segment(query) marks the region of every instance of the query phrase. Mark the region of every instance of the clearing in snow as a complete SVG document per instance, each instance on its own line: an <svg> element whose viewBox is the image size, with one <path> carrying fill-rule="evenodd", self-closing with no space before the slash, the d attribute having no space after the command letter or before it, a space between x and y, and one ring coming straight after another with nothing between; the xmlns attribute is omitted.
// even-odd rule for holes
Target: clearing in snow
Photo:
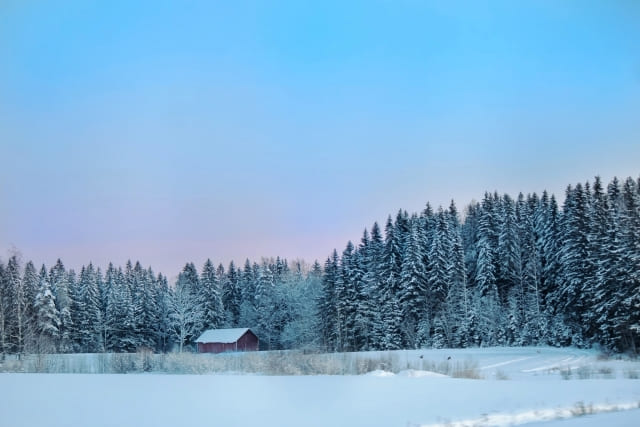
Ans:
<svg viewBox="0 0 640 427"><path fill-rule="evenodd" d="M114 375L64 374L0 374L0 394L2 426L102 426L173 427L177 425L263 426L382 426L500 426L533 424L566 427L578 425L640 425L640 381L636 379L640 370L640 363L632 360L600 360L596 352L587 350L544 348L491 348L454 350L416 350L392 352L394 365L388 369L379 368L366 375L324 375L302 376L246 375L219 373L212 375L168 375L161 373ZM455 378L426 369L406 369L419 361L426 366L441 367L461 361L471 370L471 378ZM378 358L383 352L336 354L334 358Z"/></svg>

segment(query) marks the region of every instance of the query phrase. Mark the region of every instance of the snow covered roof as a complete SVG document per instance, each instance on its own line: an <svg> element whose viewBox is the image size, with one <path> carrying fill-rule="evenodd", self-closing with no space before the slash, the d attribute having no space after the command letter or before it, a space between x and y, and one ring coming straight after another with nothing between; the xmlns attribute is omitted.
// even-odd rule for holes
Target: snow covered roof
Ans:
<svg viewBox="0 0 640 427"><path fill-rule="evenodd" d="M231 329L212 329L204 331L196 341L198 343L234 343L248 331L249 331L249 328L233 328Z"/></svg>

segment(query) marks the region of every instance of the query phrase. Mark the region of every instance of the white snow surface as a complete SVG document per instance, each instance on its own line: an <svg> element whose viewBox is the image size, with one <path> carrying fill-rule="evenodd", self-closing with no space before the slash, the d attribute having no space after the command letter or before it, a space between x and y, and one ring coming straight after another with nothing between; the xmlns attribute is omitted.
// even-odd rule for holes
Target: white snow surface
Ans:
<svg viewBox="0 0 640 427"><path fill-rule="evenodd" d="M412 378L423 378L427 377L436 378L445 378L448 376L443 374L431 371L419 370L408 369L401 371L396 375L400 376Z"/></svg>
<svg viewBox="0 0 640 427"><path fill-rule="evenodd" d="M0 374L0 426L104 426L171 427L186 425L280 427L293 426L397 427L434 426L481 426L536 425L558 427L609 425L624 426L640 426L640 381L628 373L640 371L640 362L628 360L599 360L595 351L546 348L490 348L459 350L415 350L396 353L400 361L428 360L436 364L467 360L476 364L484 379L461 379L419 370L402 370L396 374L380 369L367 375L305 376L232 375L223 373L214 375L169 375L160 373L115 375L77 374ZM569 367L581 368L587 375L560 375ZM358 357L376 357L377 353L357 353Z"/></svg>
<svg viewBox="0 0 640 427"><path fill-rule="evenodd" d="M212 329L204 331L196 341L198 343L233 343L239 340L249 329L247 328L232 328L230 329Z"/></svg>

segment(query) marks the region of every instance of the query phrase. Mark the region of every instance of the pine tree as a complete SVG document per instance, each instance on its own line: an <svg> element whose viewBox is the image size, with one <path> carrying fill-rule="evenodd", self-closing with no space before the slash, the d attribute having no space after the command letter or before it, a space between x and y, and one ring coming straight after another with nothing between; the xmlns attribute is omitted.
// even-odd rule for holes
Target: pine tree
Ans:
<svg viewBox="0 0 640 427"><path fill-rule="evenodd" d="M240 280L239 273L236 269L235 264L231 261L227 272L222 284L223 293L222 298L225 314L226 323L230 326L234 327L239 326L240 310L242 302L242 294L240 286Z"/></svg>
<svg viewBox="0 0 640 427"><path fill-rule="evenodd" d="M36 317L35 302L38 291L40 279L33 263L29 260L25 266L23 277L22 279L23 283L24 303L22 315L23 319L23 343L22 347L25 352L29 352L37 346L37 338L36 326L37 321Z"/></svg>
<svg viewBox="0 0 640 427"><path fill-rule="evenodd" d="M365 228L356 255L354 265L354 280L356 280L356 290L358 294L356 298L355 315L355 320L356 348L360 350L368 350L372 348L372 336L373 330L374 314L377 309L375 302L375 282L372 278L372 271L373 257L371 237Z"/></svg>
<svg viewBox="0 0 640 427"><path fill-rule="evenodd" d="M460 224L457 211L455 204L452 199L447 215L447 219L448 223L446 228L447 232L445 236L446 246L448 248L449 270L449 278L450 288L445 303L445 310L451 333L449 345L456 347L462 346L463 338L467 333L469 324L469 310L470 300L468 295L466 275L464 250Z"/></svg>
<svg viewBox="0 0 640 427"><path fill-rule="evenodd" d="M607 348L620 350L620 336L617 315L623 299L619 284L619 279L624 277L622 242L622 237L618 198L619 188L614 180L613 186L609 186L606 202L607 210L605 216L605 236L599 249L600 257L597 261L597 270L591 312L598 330L598 340Z"/></svg>
<svg viewBox="0 0 640 427"><path fill-rule="evenodd" d="M34 343L34 347L38 353L46 353L55 351L56 343L58 339L60 321L58 311L55 304L55 298L51 290L45 266L43 264L38 279L39 283L34 301L35 325L35 331L36 338Z"/></svg>
<svg viewBox="0 0 640 427"><path fill-rule="evenodd" d="M440 316L444 308L444 304L447 298L451 286L450 277L450 264L449 251L447 237L449 233L447 220L444 211L440 208L436 216L436 224L432 236L432 240L429 249L427 268L427 276L429 291L429 312L432 313L432 318L436 316Z"/></svg>
<svg viewBox="0 0 640 427"><path fill-rule="evenodd" d="M121 303L118 298L119 294L119 287L121 285L118 281L118 273L112 263L109 263L105 276L105 288L107 292L105 296L106 301L105 303L103 340L104 340L106 351L114 351L116 348L115 340L119 333L119 326L118 307Z"/></svg>
<svg viewBox="0 0 640 427"><path fill-rule="evenodd" d="M548 197L546 190L541 199L541 211L537 225L539 232L539 239L537 243L542 265L541 270L540 295L541 293L541 310L543 313L540 327L541 329L540 334L545 343L554 345L558 345L556 340L552 339L551 321L554 317L559 307L560 294L559 290L560 284L560 256L559 215L558 206L554 196Z"/></svg>
<svg viewBox="0 0 640 427"><path fill-rule="evenodd" d="M338 346L341 352L342 350L352 351L356 349L357 336L356 329L356 321L358 306L359 291L358 286L359 282L357 276L358 274L356 261L357 255L354 251L354 246L350 240L342 254L340 262L340 274L339 279L336 284L336 307L338 320L339 336Z"/></svg>
<svg viewBox="0 0 640 427"><path fill-rule="evenodd" d="M317 305L318 309L318 318L322 347L329 351L336 351L338 344L338 318L336 296L336 288L339 277L339 267L337 251L334 249L332 256L326 260L322 280L322 288Z"/></svg>
<svg viewBox="0 0 640 427"><path fill-rule="evenodd" d="M584 340L581 321L586 308L582 292L586 277L589 241L588 243L588 200L584 188L581 184L577 184L575 189L568 188L562 216L561 232L562 238L562 244L560 249L561 279L560 303L565 315L565 322L571 331L572 343L578 346L583 345Z"/></svg>
<svg viewBox="0 0 640 427"><path fill-rule="evenodd" d="M600 304L598 294L601 287L600 279L604 279L600 271L601 266L601 261L605 255L605 249L607 245L607 226L608 204L600 178L596 176L593 187L593 193L590 198L588 218L588 246L587 250L588 256L585 262L585 282L583 285L583 298L586 306L582 318L586 336L593 340L600 338L599 328L597 319L599 311L596 306Z"/></svg>
<svg viewBox="0 0 640 427"><path fill-rule="evenodd" d="M403 214L399 211L395 226L389 216L385 229L385 239L382 263L382 288L380 294L381 309L383 312L382 319L382 345L385 350L398 349L402 347L402 312L399 300L401 294L400 283L400 276L402 268L402 240L405 226Z"/></svg>
<svg viewBox="0 0 640 427"><path fill-rule="evenodd" d="M625 320L618 323L621 339L620 348L629 349L636 355L640 344L640 214L640 197L634 180L630 177L625 180L622 192L623 207L622 214L623 231L622 236L622 251L624 255L624 277L621 281L622 304L619 309L625 311L619 316Z"/></svg>
<svg viewBox="0 0 640 427"><path fill-rule="evenodd" d="M20 262L18 259L18 255L14 254L9 259L5 274L8 288L7 292L9 299L9 309L6 317L7 349L11 352L22 352L23 337L25 296L20 273Z"/></svg>
<svg viewBox="0 0 640 427"><path fill-rule="evenodd" d="M239 325L243 327L254 327L257 323L257 312L255 304L255 291L258 274L257 276L258 269L257 265L252 265L247 258L240 278L241 288L241 295L242 297L239 312Z"/></svg>
<svg viewBox="0 0 640 427"><path fill-rule="evenodd" d="M477 316L477 332L479 339L477 343L481 345L491 345L504 344L504 335L498 290L496 282L496 255L497 241L495 205L497 201L497 197L486 194L481 209L478 232L478 252L476 269L476 306L473 310Z"/></svg>
<svg viewBox="0 0 640 427"><path fill-rule="evenodd" d="M493 200L487 195L485 195L478 224L477 259L477 263L475 268L476 274L475 281L481 297L491 294L498 295L496 280L496 269L494 237L495 235L494 226L495 220L493 216Z"/></svg>
<svg viewBox="0 0 640 427"><path fill-rule="evenodd" d="M516 214L516 206L512 198L505 194L503 197L501 205L502 211L499 220L501 222L498 240L497 255L498 261L497 263L496 282L500 303L505 304L509 295L515 292L516 293L522 289L515 289L521 287L522 273L521 245ZM522 211L523 202L521 193L518 203L519 211Z"/></svg>
<svg viewBox="0 0 640 427"><path fill-rule="evenodd" d="M78 351L83 352L97 352L102 350L103 346L101 339L102 335L100 308L99 303L98 279L97 273L91 263L85 268L83 265L78 283L73 296L76 306L75 316L73 319L76 326L76 343Z"/></svg>
<svg viewBox="0 0 640 427"><path fill-rule="evenodd" d="M154 296L155 290L155 275L151 269L145 270L138 261L134 268L134 285L132 290L134 325L136 342L135 343L136 348L154 348L156 344L158 317L158 310Z"/></svg>
<svg viewBox="0 0 640 427"><path fill-rule="evenodd" d="M479 222L481 211L480 205L476 202L467 205L465 216L465 220L461 225L461 235L464 252L464 259L465 269L467 276L467 283L471 285L476 284L476 270L478 262L479 234Z"/></svg>
<svg viewBox="0 0 640 427"><path fill-rule="evenodd" d="M200 279L200 298L203 310L202 325L202 330L213 329L220 327L224 318L224 313L220 291L220 282L213 264L208 258L203 267Z"/></svg>
<svg viewBox="0 0 640 427"><path fill-rule="evenodd" d="M274 315L275 289L274 276L269 266L264 263L259 269L258 278L254 298L257 317L256 331L262 337L261 341L268 351L276 346L277 338L274 329Z"/></svg>
<svg viewBox="0 0 640 427"><path fill-rule="evenodd" d="M73 342L74 326L72 318L72 304L70 292L70 283L75 281L75 274L72 270L67 272L61 260L59 258L54 267L52 267L49 273L49 280L52 292L54 296L56 307L60 317L58 350L62 352L69 352L73 350Z"/></svg>
<svg viewBox="0 0 640 427"><path fill-rule="evenodd" d="M382 343L384 336L384 321L382 317L383 298L385 293L384 260L384 244L381 231L377 221L372 225L371 234L371 240L369 250L369 262L365 276L366 287L369 297L369 304L375 308L369 313L369 318L371 334L369 347L373 350L378 349L382 349Z"/></svg>
<svg viewBox="0 0 640 427"><path fill-rule="evenodd" d="M10 319L11 297L9 282L7 279L7 273L5 265L0 261L0 351L2 355L0 360L4 360L5 354L10 351L9 344L9 325Z"/></svg>
<svg viewBox="0 0 640 427"><path fill-rule="evenodd" d="M418 346L417 332L419 323L427 314L427 273L423 262L422 239L422 233L425 231L417 217L413 217L411 221L409 233L405 250L403 256L400 278L400 296L399 300L403 311L403 324L404 342L414 348Z"/></svg>
<svg viewBox="0 0 640 427"><path fill-rule="evenodd" d="M167 278L161 274L158 274L156 281L156 290L155 297L158 317L157 334L157 341L156 348L160 351L164 352L168 351L171 332L171 316L169 302L169 288Z"/></svg>

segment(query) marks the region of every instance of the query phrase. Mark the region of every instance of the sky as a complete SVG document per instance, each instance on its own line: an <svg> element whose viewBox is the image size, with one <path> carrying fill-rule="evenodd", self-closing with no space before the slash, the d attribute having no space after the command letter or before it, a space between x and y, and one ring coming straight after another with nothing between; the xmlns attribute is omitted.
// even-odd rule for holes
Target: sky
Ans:
<svg viewBox="0 0 640 427"><path fill-rule="evenodd" d="M102 266L136 260L174 278L187 260L199 266L208 258L224 264L269 256L323 261L334 248L343 249L348 240L358 241L364 229L402 208L415 213L427 204L446 205L454 198L460 210L487 190L513 194L550 190L562 200L567 183L640 175L640 3L632 0L588 1L325 1L319 2L114 1L0 0L0 258L14 247L27 259L50 266L59 258L72 269L90 262Z"/></svg>

